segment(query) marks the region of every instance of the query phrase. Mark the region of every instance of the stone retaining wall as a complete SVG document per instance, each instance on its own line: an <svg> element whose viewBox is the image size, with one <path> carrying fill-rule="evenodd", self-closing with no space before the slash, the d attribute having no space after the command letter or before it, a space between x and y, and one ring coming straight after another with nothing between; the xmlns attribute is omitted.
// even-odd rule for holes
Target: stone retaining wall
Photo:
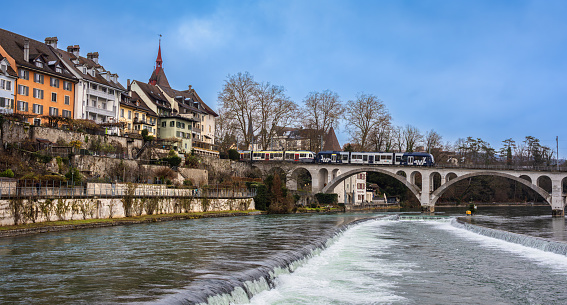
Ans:
<svg viewBox="0 0 567 305"><path fill-rule="evenodd" d="M122 218L126 216L124 207L125 203L125 198L93 198L71 199L32 199L23 199L0 200L0 226L7 226L15 224L14 210L19 210L17 224L26 223L65 220L118 218ZM131 198L131 212L129 216L137 216L151 214L162 214L196 212L240 210L240 211L255 210L254 198L235 199L225 198L139 198Z"/></svg>

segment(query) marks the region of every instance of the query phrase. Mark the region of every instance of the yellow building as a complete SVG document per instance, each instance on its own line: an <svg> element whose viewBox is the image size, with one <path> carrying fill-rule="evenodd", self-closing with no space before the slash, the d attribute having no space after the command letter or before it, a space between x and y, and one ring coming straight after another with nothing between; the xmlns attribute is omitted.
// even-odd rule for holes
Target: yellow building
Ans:
<svg viewBox="0 0 567 305"><path fill-rule="evenodd" d="M157 125L158 117L156 113L148 107L142 99L138 96L136 92L131 92L132 96L125 96L124 94L120 103L119 118L119 122L125 122L125 132L132 133L141 134L142 130L147 129L148 131L148 135L156 136L157 132Z"/></svg>

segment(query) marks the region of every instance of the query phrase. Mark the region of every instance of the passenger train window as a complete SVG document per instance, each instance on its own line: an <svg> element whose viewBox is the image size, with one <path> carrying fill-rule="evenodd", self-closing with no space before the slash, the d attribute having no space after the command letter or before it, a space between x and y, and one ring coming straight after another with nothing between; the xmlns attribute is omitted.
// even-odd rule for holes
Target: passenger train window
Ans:
<svg viewBox="0 0 567 305"><path fill-rule="evenodd" d="M342 157L343 161L347 161L348 159L348 155L343 155L343 159Z"/></svg>
<svg viewBox="0 0 567 305"><path fill-rule="evenodd" d="M368 161L368 156L366 155L363 156L363 161Z"/></svg>
<svg viewBox="0 0 567 305"><path fill-rule="evenodd" d="M300 158L302 158L306 157L306 154L305 153L301 153L300 156Z"/></svg>

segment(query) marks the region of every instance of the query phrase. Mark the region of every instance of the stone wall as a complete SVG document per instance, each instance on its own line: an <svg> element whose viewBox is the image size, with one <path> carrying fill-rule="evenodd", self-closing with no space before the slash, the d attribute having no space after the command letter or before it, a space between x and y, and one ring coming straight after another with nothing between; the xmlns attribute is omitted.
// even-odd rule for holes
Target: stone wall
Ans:
<svg viewBox="0 0 567 305"><path fill-rule="evenodd" d="M94 198L71 199L56 199L52 200L38 199L0 200L0 226L15 225L13 207L16 206L26 212L19 212L19 223L26 223L65 220L92 219L121 218L125 217L124 200L116 198ZM132 198L132 216L147 215L149 210L154 214L180 213L214 211L255 210L254 198L238 199L186 198Z"/></svg>
<svg viewBox="0 0 567 305"><path fill-rule="evenodd" d="M184 168L179 168L178 170L181 175L186 179L190 179L192 181L193 185L198 187L203 186L208 184L208 172L209 171L200 169Z"/></svg>
<svg viewBox="0 0 567 305"><path fill-rule="evenodd" d="M109 143L115 146L119 145L123 147L128 157L132 156L134 148L138 149L143 145L143 141L144 140L118 136L102 135L94 135L52 128L30 125L8 120L3 122L0 135L3 143L11 143L29 140L34 140L38 138L46 139L54 143L61 139L68 143L76 140L81 141L83 148L88 148L93 141L100 140L101 143Z"/></svg>

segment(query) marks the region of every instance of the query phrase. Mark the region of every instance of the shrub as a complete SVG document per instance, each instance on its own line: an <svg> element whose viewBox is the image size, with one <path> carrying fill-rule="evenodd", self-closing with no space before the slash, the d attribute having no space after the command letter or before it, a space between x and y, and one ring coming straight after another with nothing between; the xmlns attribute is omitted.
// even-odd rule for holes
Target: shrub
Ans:
<svg viewBox="0 0 567 305"><path fill-rule="evenodd" d="M240 155L236 149L229 149L228 152L228 158L231 160L238 161L240 159Z"/></svg>
<svg viewBox="0 0 567 305"><path fill-rule="evenodd" d="M0 177L14 178L14 174L12 170L10 169L8 169L0 173Z"/></svg>
<svg viewBox="0 0 567 305"><path fill-rule="evenodd" d="M79 183L83 180L83 176L82 174L77 168L73 167L65 174L66 179L72 181L76 184L81 184Z"/></svg>
<svg viewBox="0 0 567 305"><path fill-rule="evenodd" d="M332 194L319 193L315 194L315 196L316 200L320 203L318 204L337 204L338 202L338 194Z"/></svg>
<svg viewBox="0 0 567 305"><path fill-rule="evenodd" d="M268 190L265 184L259 184L257 189L257 193L255 197L254 198L256 209L261 210L266 210L268 206L269 202L268 194Z"/></svg>

